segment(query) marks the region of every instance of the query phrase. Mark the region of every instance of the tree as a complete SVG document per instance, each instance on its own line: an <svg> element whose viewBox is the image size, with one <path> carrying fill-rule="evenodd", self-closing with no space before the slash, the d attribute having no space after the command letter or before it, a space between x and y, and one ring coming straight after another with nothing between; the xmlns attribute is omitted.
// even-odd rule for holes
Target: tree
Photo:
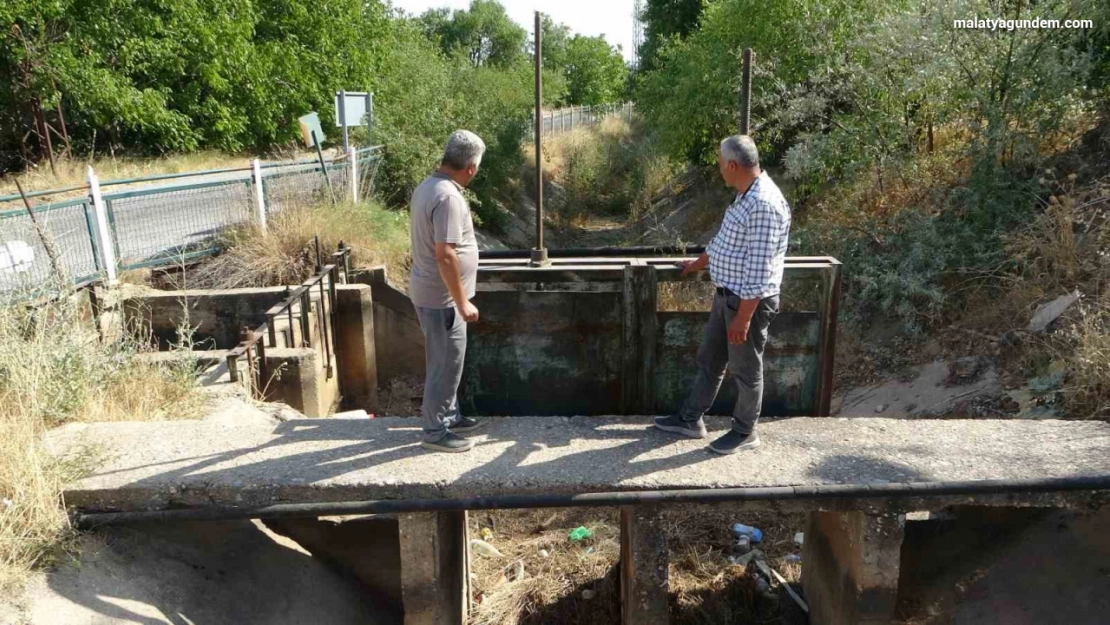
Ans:
<svg viewBox="0 0 1110 625"><path fill-rule="evenodd" d="M554 22L546 13L542 18L541 24L542 42L543 68L563 73L567 64L567 45L571 35L570 28L564 24ZM534 56L534 43L529 41L529 51Z"/></svg>
<svg viewBox="0 0 1110 625"><path fill-rule="evenodd" d="M524 55L527 32L509 18L503 6L495 0L472 0L469 9L453 11L448 18L447 9L435 9L425 12L420 19L425 32L437 42L448 56L463 55L473 67L493 66L506 67L518 62Z"/></svg>
<svg viewBox="0 0 1110 625"><path fill-rule="evenodd" d="M576 35L567 42L565 72L568 90L567 103L574 105L595 105L622 101L627 90L628 69L624 61L620 48L611 47L602 36L592 37Z"/></svg>
<svg viewBox="0 0 1110 625"><path fill-rule="evenodd" d="M700 19L710 0L647 0L643 13L639 17L645 26L644 40L639 52L639 65L642 70L648 71L654 68L659 51L668 41L684 39L698 28Z"/></svg>

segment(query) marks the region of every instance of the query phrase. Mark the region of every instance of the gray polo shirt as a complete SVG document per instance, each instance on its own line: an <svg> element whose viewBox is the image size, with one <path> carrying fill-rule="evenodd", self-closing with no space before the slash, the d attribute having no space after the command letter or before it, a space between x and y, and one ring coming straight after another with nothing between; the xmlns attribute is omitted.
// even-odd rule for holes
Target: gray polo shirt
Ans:
<svg viewBox="0 0 1110 625"><path fill-rule="evenodd" d="M410 297L415 305L424 308L448 308L455 305L447 288L440 276L435 254L435 243L454 243L460 263L461 276L467 299L474 297L478 262L478 248L471 215L460 186L443 173L435 172L415 189L410 203L410 231L413 260L410 282Z"/></svg>

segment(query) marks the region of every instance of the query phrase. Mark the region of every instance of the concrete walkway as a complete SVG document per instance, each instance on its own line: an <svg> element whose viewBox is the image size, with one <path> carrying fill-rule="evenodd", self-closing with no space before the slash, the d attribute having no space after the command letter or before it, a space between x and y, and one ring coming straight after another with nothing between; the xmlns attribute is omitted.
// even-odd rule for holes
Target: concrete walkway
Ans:
<svg viewBox="0 0 1110 625"><path fill-rule="evenodd" d="M231 424L193 421L72 425L52 432L48 440L57 454L81 457L93 467L89 475L66 488L66 505L89 510L136 510L186 506L234 505L243 506L295 502L597 492L645 489L710 488L1054 478L1110 475L1110 424L1100 422L915 420L819 418L783 419L761 425L762 448L729 457L714 456L705 449L706 441L679 439L651 429L649 417L495 418L476 438L476 449L460 455L433 454L417 446L420 433L416 420L393 418L370 420L295 420L275 425L263 423ZM711 437L724 430L726 420L710 420Z"/></svg>

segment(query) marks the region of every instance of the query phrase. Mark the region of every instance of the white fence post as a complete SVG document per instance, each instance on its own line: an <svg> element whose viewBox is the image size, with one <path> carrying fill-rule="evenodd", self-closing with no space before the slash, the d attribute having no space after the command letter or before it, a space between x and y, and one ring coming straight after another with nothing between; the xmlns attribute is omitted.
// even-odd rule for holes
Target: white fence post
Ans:
<svg viewBox="0 0 1110 625"><path fill-rule="evenodd" d="M353 146L349 146L347 152L347 156L349 164L348 175L349 185L351 196L351 201L358 204L359 198L359 186L358 171L356 154L356 150Z"/></svg>
<svg viewBox="0 0 1110 625"><path fill-rule="evenodd" d="M91 165L87 167L87 180L94 209L93 213L96 224L96 235L101 263L106 272L109 284L115 284L117 280L117 258L111 234L107 211L100 189L98 178Z"/></svg>
<svg viewBox="0 0 1110 625"><path fill-rule="evenodd" d="M267 217L263 181L259 159L256 158L251 160L253 184L255 192L255 204L257 220L259 228L264 232L267 230Z"/></svg>

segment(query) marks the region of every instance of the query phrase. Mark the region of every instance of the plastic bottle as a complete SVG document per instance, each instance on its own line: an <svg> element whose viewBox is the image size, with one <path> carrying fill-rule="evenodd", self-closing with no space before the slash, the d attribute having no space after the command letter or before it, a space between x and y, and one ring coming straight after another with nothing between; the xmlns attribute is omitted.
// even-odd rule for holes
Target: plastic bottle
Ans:
<svg viewBox="0 0 1110 625"><path fill-rule="evenodd" d="M733 525L732 530L737 537L744 536L748 536L753 543L757 543L762 542L763 535L761 530L758 528L738 523Z"/></svg>

